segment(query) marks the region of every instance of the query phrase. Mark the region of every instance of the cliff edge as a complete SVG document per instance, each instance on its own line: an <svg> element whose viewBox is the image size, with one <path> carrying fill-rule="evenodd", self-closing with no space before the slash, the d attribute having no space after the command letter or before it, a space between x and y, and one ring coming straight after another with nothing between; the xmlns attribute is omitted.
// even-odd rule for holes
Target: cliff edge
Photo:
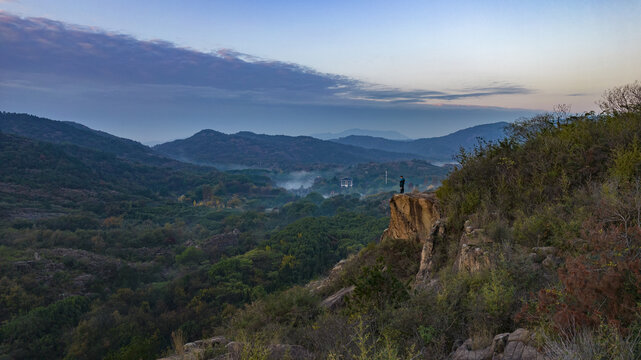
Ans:
<svg viewBox="0 0 641 360"><path fill-rule="evenodd" d="M396 194L390 200L390 223L388 228L383 232L383 238L402 239L414 239L422 243L429 238L434 226L440 218L436 196L432 193L409 193L407 194Z"/></svg>

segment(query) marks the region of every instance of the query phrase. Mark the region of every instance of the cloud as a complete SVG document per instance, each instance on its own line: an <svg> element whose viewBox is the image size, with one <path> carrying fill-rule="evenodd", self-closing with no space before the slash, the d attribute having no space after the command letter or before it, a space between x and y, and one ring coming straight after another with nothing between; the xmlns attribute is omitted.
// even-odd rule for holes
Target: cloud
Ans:
<svg viewBox="0 0 641 360"><path fill-rule="evenodd" d="M401 89L382 86L339 75L322 73L300 65L260 58L228 49L221 49L208 53L186 48L161 40L143 41L130 36L90 27L82 27L42 18L22 18L0 11L0 110L30 113L56 119L76 121L95 128L138 140L164 140L188 136L206 127L232 133L241 130L294 135L343 130L352 127L377 130L395 129L418 136L436 136L481 123L511 120L534 113L529 110L457 105L453 100L506 94L526 94L533 91L514 84L497 84L461 89Z"/></svg>
<svg viewBox="0 0 641 360"><path fill-rule="evenodd" d="M448 92L441 91L415 90L410 91L399 89L364 89L366 88L348 90L344 94L358 98L371 100L386 101L394 103L422 103L428 100L454 100L466 98L481 97L497 95L522 94L528 94L533 92L532 90L519 86L507 84L502 86L471 88L460 90L455 90Z"/></svg>
<svg viewBox="0 0 641 360"><path fill-rule="evenodd" d="M473 97L513 94L529 94L530 90L520 86L509 85L448 91L422 90L405 90L366 83L340 75L322 73L300 65L264 59L227 49L220 49L210 53L206 53L178 46L162 40L142 41L131 36L103 31L97 28L76 26L43 18L22 18L0 11L0 68L5 74L32 74L57 76L61 80L97 82L106 86L110 84L129 86L134 84L155 85L169 85L184 89L189 88L211 94L207 89L216 89L267 102L335 102L348 101L399 104L419 104L430 100L447 101Z"/></svg>
<svg viewBox="0 0 641 360"><path fill-rule="evenodd" d="M328 88L350 82L339 76L319 73L311 69L293 64L259 59L225 49L210 53L206 53L179 47L164 41L141 41L130 36L111 33L84 27L72 26L59 22L41 18L20 18L4 13L0 13L0 64L1 69L32 73L51 73L74 78L95 80L108 83L170 84L193 86L204 86L230 90L257 90L280 89L326 92Z"/></svg>

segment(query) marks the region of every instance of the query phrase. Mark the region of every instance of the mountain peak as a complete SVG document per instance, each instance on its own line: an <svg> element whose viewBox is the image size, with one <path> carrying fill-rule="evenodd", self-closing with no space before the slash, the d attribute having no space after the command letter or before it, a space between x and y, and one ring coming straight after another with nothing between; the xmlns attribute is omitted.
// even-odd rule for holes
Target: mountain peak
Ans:
<svg viewBox="0 0 641 360"><path fill-rule="evenodd" d="M357 136L367 136L383 138L393 140L410 140L410 138L396 131L386 130L371 130L365 129L353 128L337 133L322 133L312 134L309 136L324 140L329 140L341 138L354 135Z"/></svg>

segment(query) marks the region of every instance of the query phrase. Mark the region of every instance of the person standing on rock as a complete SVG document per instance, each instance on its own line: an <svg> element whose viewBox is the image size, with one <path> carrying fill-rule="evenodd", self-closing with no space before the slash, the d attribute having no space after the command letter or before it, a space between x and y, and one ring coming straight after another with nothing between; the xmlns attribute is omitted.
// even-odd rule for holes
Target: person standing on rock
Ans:
<svg viewBox="0 0 641 360"><path fill-rule="evenodd" d="M400 176L400 193L403 194L404 192L404 188L405 180L403 176Z"/></svg>

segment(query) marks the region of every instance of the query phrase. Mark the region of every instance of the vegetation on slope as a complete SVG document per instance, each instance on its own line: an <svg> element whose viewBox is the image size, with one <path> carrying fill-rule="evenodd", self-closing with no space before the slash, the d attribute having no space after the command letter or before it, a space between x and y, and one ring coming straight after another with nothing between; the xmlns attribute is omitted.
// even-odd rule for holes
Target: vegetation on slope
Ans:
<svg viewBox="0 0 641 360"><path fill-rule="evenodd" d="M247 132L241 132L229 135L212 130L203 130L186 139L176 140L155 146L154 150L172 158L193 163L214 165L221 164L237 164L262 168L291 169L308 167L319 164L348 165L373 161L377 162L419 158L422 156L412 154L395 153L378 150L365 151L359 147L331 142L305 136L264 135Z"/></svg>
<svg viewBox="0 0 641 360"><path fill-rule="evenodd" d="M410 287L416 268L407 265L418 262L417 252L401 252L398 248L411 248L403 239L370 245L348 264L334 285L313 296L305 289L295 289L260 300L233 316L226 332L232 336L247 336L276 342L301 344L321 358L412 358L419 350L425 358L444 359L458 341L471 338L475 350L487 346L495 334L512 331L521 326L536 330L539 349L553 358L570 355L579 358L610 359L634 359L641 353L641 203L641 85L637 83L607 92L602 103L603 113L571 115L561 111L518 122L511 126L509 137L498 142L481 144L471 152L463 152L459 157L460 165L436 192L447 218L445 236L435 239L440 266L434 276L439 283L424 290ZM465 221L471 226L483 228L490 239L491 267L474 273L453 270ZM357 286L344 308L331 312L319 305L321 298L346 285ZM541 250L555 253L547 264L537 260Z"/></svg>
<svg viewBox="0 0 641 360"><path fill-rule="evenodd" d="M22 113L0 112L0 132L28 138L40 141L58 144L69 144L104 152L128 159L152 165L161 166L183 167L186 165L158 155L150 148L135 141L119 137L100 131L94 130L77 123L66 121L57 121Z"/></svg>
<svg viewBox="0 0 641 360"><path fill-rule="evenodd" d="M316 193L299 200L273 185L265 176L179 170L148 166L119 159L115 155L75 146L45 143L0 133L0 173L2 217L0 223L0 358L5 359L81 359L85 358L152 359L168 350L172 331L179 329L189 338L201 337L220 324L234 307L262 297L267 293L306 281L324 271L339 259L359 250L378 236L385 224L385 199L342 196L326 199ZM273 207L280 210L267 212L263 209Z"/></svg>

